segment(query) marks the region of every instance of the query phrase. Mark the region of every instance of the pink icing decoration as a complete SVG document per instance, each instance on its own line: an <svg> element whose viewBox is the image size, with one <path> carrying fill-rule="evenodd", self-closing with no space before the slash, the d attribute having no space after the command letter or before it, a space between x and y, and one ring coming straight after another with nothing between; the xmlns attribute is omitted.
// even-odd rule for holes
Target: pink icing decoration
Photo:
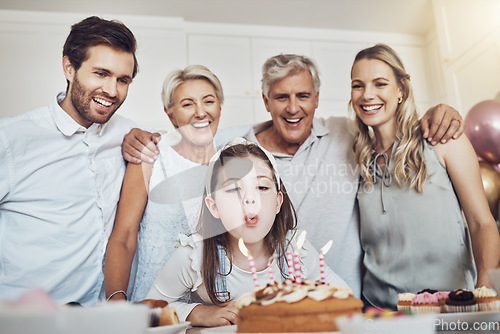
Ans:
<svg viewBox="0 0 500 334"><path fill-rule="evenodd" d="M449 294L449 291L439 291L434 294L435 295L436 295L439 301L440 300L447 299Z"/></svg>
<svg viewBox="0 0 500 334"><path fill-rule="evenodd" d="M426 304L437 304L438 302L438 298L435 294L431 294L427 292L423 292L425 293L418 294L412 299L412 303L413 305Z"/></svg>

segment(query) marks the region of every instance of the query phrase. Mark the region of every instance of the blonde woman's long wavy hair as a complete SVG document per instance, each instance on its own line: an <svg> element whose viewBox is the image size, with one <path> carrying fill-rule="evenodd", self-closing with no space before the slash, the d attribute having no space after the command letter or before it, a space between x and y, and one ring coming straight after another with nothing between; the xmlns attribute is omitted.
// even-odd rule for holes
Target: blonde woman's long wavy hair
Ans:
<svg viewBox="0 0 500 334"><path fill-rule="evenodd" d="M394 167L393 175L400 187L409 183L409 189L415 188L419 192L423 192L423 185L427 177L427 170L423 155L423 139L417 110L410 81L410 77L396 52L386 44L379 44L362 50L356 56L353 65L358 61L364 59L373 59L382 61L391 67L400 86L402 93L402 102L398 104L395 116L396 138L399 144L393 153ZM370 166L375 140L369 126L368 128L356 114L354 122L357 130L353 144L354 151L362 179L371 187L374 181L370 171ZM352 110L352 100L349 104Z"/></svg>

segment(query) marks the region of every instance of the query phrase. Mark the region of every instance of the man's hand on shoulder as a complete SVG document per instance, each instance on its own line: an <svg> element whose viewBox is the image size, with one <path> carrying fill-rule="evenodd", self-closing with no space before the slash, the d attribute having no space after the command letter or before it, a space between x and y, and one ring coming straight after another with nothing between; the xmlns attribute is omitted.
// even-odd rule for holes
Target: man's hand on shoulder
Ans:
<svg viewBox="0 0 500 334"><path fill-rule="evenodd" d="M445 143L452 138L456 139L462 135L464 131L464 122L462 117L458 111L448 105L440 104L429 109L420 121L423 133L423 137L427 139L432 145L436 145L438 142Z"/></svg>
<svg viewBox="0 0 500 334"><path fill-rule="evenodd" d="M122 154L124 159L130 163L139 164L142 162L153 163L158 157L159 151L157 145L161 138L161 134L148 132L134 127L124 138L122 145Z"/></svg>

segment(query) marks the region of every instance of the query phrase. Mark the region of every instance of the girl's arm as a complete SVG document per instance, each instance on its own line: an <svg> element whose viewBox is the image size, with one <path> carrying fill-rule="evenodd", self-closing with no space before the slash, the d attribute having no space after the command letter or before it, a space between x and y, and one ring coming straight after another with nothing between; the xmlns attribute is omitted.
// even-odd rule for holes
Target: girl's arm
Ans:
<svg viewBox="0 0 500 334"><path fill-rule="evenodd" d="M229 325L236 324L238 317L237 315L238 311L235 305L236 304L233 300L220 306L212 305L202 305L200 304L194 307L189 315L186 320L191 322L191 325L196 326L214 327L219 326L225 326Z"/></svg>
<svg viewBox="0 0 500 334"><path fill-rule="evenodd" d="M487 270L498 267L500 260L500 238L496 224L488 205L483 186L477 157L473 148L466 136L461 136L458 140L451 141L444 145L437 145L436 150L438 156L442 157L464 212L471 235L474 257L478 273L477 286L486 286L491 287L487 274Z"/></svg>
<svg viewBox="0 0 500 334"><path fill-rule="evenodd" d="M106 252L104 272L106 298L117 291L127 291L131 267L136 248L138 231L146 205L148 196L147 187L148 187L152 169L152 165L142 164L138 165L128 164L125 174L116 215L114 227L109 239ZM119 293L112 296L111 300L124 300L126 295Z"/></svg>
<svg viewBox="0 0 500 334"><path fill-rule="evenodd" d="M222 306L208 305L203 305L199 303L186 303L179 300L187 291L195 289L204 289L204 285L201 284L201 267L196 270L193 267L192 257L201 256L201 251L197 254L191 254L196 251L191 245L186 246L182 246L176 250L156 279L146 297L148 299L159 299L168 301L172 307L175 307L180 321L190 321L192 326L203 326L207 327L228 325L236 323L237 316L237 312L234 301L227 303Z"/></svg>

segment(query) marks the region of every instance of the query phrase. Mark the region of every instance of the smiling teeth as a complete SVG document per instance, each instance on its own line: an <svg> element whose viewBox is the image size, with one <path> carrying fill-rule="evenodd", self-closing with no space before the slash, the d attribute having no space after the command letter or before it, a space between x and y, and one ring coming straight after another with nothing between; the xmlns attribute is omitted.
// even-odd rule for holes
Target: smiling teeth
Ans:
<svg viewBox="0 0 500 334"><path fill-rule="evenodd" d="M297 123L302 119L298 118L300 119L285 119L287 122L292 123Z"/></svg>
<svg viewBox="0 0 500 334"><path fill-rule="evenodd" d="M108 107L112 105L112 103L102 99L98 98L94 98L94 101L99 104L104 105L102 106Z"/></svg>
<svg viewBox="0 0 500 334"><path fill-rule="evenodd" d="M207 120L206 122L192 123L192 126L196 128L204 128L208 126L209 126L209 122Z"/></svg>
<svg viewBox="0 0 500 334"><path fill-rule="evenodd" d="M368 111L372 111L380 108L383 105L372 105L370 106L362 106L363 110Z"/></svg>

